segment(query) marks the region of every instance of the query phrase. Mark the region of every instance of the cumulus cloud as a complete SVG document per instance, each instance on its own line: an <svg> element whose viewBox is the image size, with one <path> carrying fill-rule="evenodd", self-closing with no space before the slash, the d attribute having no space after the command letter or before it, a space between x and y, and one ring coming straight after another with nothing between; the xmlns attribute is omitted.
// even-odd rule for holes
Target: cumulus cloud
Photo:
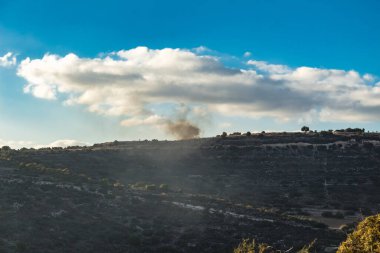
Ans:
<svg viewBox="0 0 380 253"><path fill-rule="evenodd" d="M8 67L15 66L17 62L16 56L11 52L9 52L4 55L5 56L0 56L0 67Z"/></svg>
<svg viewBox="0 0 380 253"><path fill-rule="evenodd" d="M208 115L218 114L247 117L272 117L279 120L307 121L312 119L323 121L380 121L380 83L375 83L375 78L370 74L361 75L355 71L302 67L296 68L254 60L249 60L243 69L231 68L226 65L217 57L203 54L208 52L201 48L202 56L195 50L176 49L168 48L155 50L144 47L138 47L133 49L114 52L95 58L82 58L74 54L63 56L47 54L40 59L23 59L18 68L18 75L28 81L23 91L41 99L63 99L65 105L84 105L93 113L126 117L120 123L125 126L149 125L161 126L178 138L183 138L170 131L177 123L181 126L188 126L184 122L196 127L197 115L195 108L199 108ZM184 117L159 114L152 109L164 102L180 109L183 104L189 110Z"/></svg>

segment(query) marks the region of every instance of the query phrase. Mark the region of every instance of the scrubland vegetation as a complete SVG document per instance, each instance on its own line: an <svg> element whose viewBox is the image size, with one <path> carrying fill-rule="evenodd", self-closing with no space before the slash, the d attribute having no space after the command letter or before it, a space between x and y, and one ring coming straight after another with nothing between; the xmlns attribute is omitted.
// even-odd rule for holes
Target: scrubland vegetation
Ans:
<svg viewBox="0 0 380 253"><path fill-rule="evenodd" d="M380 173L379 169L380 137L377 133L353 132L336 133L332 132L309 132L302 133L258 133L229 135L184 141L156 141L114 142L98 144L88 147L29 149L14 150L4 146L0 152L1 209L0 216L0 252L50 252L232 252L236 249L252 248L252 238L256 243L254 252L260 252L260 242L271 246L264 251L300 252L316 239L309 252L335 252L363 217L380 212ZM354 232L340 248L340 252L357 241L358 233ZM376 222L365 222L372 228ZM251 239L242 244L243 237Z"/></svg>
<svg viewBox="0 0 380 253"><path fill-rule="evenodd" d="M349 234L346 240L341 243L336 253L373 253L380 252L380 214L376 215L367 217L362 221L358 224L354 231ZM286 251L277 250L270 246L266 244L262 243L257 243L253 240L243 239L243 241L234 249L234 253L276 253L289 252L292 248ZM299 250L298 253L311 253L315 242L314 240L313 242Z"/></svg>

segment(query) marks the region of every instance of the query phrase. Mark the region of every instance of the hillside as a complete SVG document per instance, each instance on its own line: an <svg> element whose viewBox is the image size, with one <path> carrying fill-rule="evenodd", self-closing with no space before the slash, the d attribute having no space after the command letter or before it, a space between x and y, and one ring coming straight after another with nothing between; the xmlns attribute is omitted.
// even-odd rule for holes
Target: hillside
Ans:
<svg viewBox="0 0 380 253"><path fill-rule="evenodd" d="M252 238L284 250L292 248L289 252L293 252L317 238L316 247L318 253L333 250L347 237L344 231L338 229L340 225L358 221L362 216L380 212L380 135L373 133L347 135L286 133L268 133L249 136L235 136L198 139L183 141L149 141L113 142L84 147L9 150L3 147L0 152L0 188L3 193L0 200L0 250L8 252L61 252L230 252L244 238Z"/></svg>

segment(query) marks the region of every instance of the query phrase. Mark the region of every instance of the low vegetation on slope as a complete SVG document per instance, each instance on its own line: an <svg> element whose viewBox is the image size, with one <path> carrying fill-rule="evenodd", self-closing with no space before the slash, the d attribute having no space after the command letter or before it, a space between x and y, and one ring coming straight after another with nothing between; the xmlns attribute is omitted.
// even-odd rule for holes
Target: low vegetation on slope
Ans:
<svg viewBox="0 0 380 253"><path fill-rule="evenodd" d="M347 240L342 243L338 249L337 253L367 253L380 252L380 214L368 217L361 222L360 222L355 231L349 234Z"/></svg>
<svg viewBox="0 0 380 253"><path fill-rule="evenodd" d="M347 237L346 232L351 226L339 230L340 224L349 224L364 215L370 215L380 212L380 169L380 134L365 133L352 136L329 134L324 135L309 133L270 133L179 141L144 141L103 143L88 147L25 149L16 150L5 147L0 149L0 225L0 252L42 252L50 253L69 252L182 252L231 253L243 238L253 238L258 242L264 242L282 252L294 253L316 238L316 242L311 252L336 252L339 245Z"/></svg>
<svg viewBox="0 0 380 253"><path fill-rule="evenodd" d="M375 253L380 252L380 214L370 216L361 221L353 232L349 234L345 241L341 243L336 253ZM278 253L283 251L276 250L272 247L266 244L258 243L254 240L251 241L247 239L245 239L234 249L233 253ZM298 253L308 253L312 248L315 242L315 241L309 245L302 248Z"/></svg>
<svg viewBox="0 0 380 253"><path fill-rule="evenodd" d="M259 244L254 240L251 241L247 239L245 239L234 249L233 253L280 253L284 252L285 253L289 252L293 252L293 247L285 251L278 250L273 248L273 247L268 245L264 243L259 243ZM313 247L316 241L317 240L312 241L309 245L305 246L296 253L309 253L310 251Z"/></svg>

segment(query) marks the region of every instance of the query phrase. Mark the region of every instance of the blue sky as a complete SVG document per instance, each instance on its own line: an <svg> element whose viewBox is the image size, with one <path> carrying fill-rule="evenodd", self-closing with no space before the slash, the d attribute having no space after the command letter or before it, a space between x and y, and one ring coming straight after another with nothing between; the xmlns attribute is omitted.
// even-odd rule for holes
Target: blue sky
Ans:
<svg viewBox="0 0 380 253"><path fill-rule="evenodd" d="M376 112L379 99L377 86L380 73L380 22L378 18L380 4L377 0L359 1L303 1L299 0L279 1L130 1L94 1L0 0L0 57L11 51L17 56L17 64L0 68L0 141L16 146L48 144L56 140L69 139L90 143L116 139L175 138L171 133L155 126L179 116L172 116L187 107L186 120L200 124L201 136L209 136L223 131L297 130L303 124L308 124L314 129L338 128L352 126L364 127L371 130L379 129L380 113ZM200 55L214 57L210 65L219 64L222 72L230 68L252 71L264 76L265 81L247 74L231 79L231 84L241 80L252 83L254 89L269 82L281 83L280 92L272 90L279 89L276 85L261 87L253 93L251 101L243 95L245 103L238 103L239 99L227 99L222 91L217 97L211 96L199 99L210 90L197 94L188 86L191 75L198 76L197 72L192 68L186 80L174 79L185 86L179 90L188 91L193 97L176 94L163 94L159 87L167 87L169 74L160 72L153 80L166 80L156 88L149 83L140 83L150 88L140 90L135 94L142 97L143 108L149 108L149 115L138 110L114 113L91 111L95 104L77 100L72 106L66 103L69 97L83 95L88 83L74 83L78 86L68 91L75 84L56 79L59 84L48 83L48 76L42 81L43 85L66 90L57 92L55 99L37 96L35 87L42 87L42 83L33 83L28 93L24 88L35 79L36 59L42 59L47 53L61 57L44 65L45 69L54 62L61 68L65 56L73 52L79 59L74 64L85 64L82 60L104 59L116 52L131 50L142 46L148 48L145 54L158 59L179 60L178 65L188 56L172 51L165 56L148 50L177 49L191 53L192 64L208 69L208 63ZM305 110L291 114L292 109L280 110L284 106L281 102L283 91L289 91L289 99L300 101L319 100L307 105ZM219 79L216 72L211 76L201 76L201 87ZM296 85L314 88L319 83L324 85L311 96ZM333 89L333 94L327 102L318 98L329 89ZM287 72L279 73L273 70L272 64L288 68ZM28 56L32 61L23 67L24 74L20 74L20 64ZM264 89L268 98L262 101L255 95ZM134 74L144 76L150 74L134 66ZM355 108L345 105L344 99L354 100ZM116 105L108 100L101 103L115 109ZM334 116L337 112L354 116L341 118ZM133 89L129 88L124 91L128 100ZM65 69L67 76L78 74L72 70ZM133 123L121 124L124 120L134 118ZM113 92L104 87L104 97ZM129 60L119 54L115 60ZM109 78L109 70L102 70L102 74ZM360 77L347 73L353 69ZM112 84L114 77L101 85ZM342 90L351 90L344 95L339 95ZM345 71L338 73L329 71L334 69ZM228 84L221 88L230 92ZM241 83L237 83L237 90L242 90ZM301 67L311 67L301 73ZM152 116L156 116L153 120L143 121ZM351 83L347 87L338 82ZM239 112L227 114L235 108ZM55 78L63 77L54 72ZM237 92L230 97L242 95ZM130 108L137 105L127 103ZM201 45L208 50L200 50Z"/></svg>

